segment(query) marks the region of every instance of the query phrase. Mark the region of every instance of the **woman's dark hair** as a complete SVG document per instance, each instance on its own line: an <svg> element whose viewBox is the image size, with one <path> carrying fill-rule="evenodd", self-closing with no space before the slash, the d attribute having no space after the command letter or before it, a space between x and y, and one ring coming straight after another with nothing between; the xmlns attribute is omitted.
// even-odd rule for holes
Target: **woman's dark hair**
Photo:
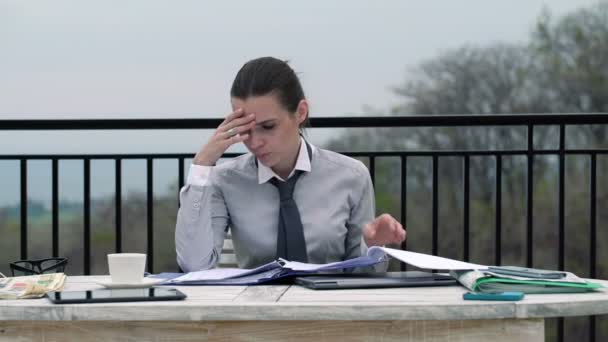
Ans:
<svg viewBox="0 0 608 342"><path fill-rule="evenodd" d="M241 99L245 99L249 97L276 94L282 106L291 113L296 112L299 102L305 98L303 90L298 77L292 68L286 62L273 57L261 57L250 61L243 65L234 79L230 93L231 97ZM308 126L308 115L307 117L301 126Z"/></svg>

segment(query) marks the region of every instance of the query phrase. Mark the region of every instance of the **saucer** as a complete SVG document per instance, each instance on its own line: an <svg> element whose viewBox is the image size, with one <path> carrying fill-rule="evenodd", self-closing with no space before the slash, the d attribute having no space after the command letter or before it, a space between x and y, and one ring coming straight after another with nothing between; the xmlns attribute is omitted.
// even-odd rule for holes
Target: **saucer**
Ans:
<svg viewBox="0 0 608 342"><path fill-rule="evenodd" d="M110 280L106 281L96 281L96 283L109 289L116 289L123 288L121 289L132 288L148 288L153 286L167 281L166 279L148 278L143 278L141 282L135 283L115 283Z"/></svg>

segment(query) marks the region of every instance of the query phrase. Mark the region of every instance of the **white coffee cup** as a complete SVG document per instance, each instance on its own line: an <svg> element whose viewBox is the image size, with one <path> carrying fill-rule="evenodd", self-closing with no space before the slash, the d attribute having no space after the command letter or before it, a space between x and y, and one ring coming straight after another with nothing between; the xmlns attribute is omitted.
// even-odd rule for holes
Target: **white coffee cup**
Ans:
<svg viewBox="0 0 608 342"><path fill-rule="evenodd" d="M116 253L107 255L110 276L113 283L123 283L130 284L141 283L143 280L146 262L146 254L136 253Z"/></svg>

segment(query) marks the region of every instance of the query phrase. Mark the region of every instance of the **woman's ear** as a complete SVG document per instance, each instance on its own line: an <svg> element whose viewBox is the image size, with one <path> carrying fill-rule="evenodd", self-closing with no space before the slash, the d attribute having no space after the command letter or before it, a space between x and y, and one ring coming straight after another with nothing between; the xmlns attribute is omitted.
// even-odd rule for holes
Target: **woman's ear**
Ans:
<svg viewBox="0 0 608 342"><path fill-rule="evenodd" d="M296 117L298 125L300 125L304 122L305 122L308 116L309 111L309 107L308 103L306 99L302 99L298 104L298 106L296 112Z"/></svg>

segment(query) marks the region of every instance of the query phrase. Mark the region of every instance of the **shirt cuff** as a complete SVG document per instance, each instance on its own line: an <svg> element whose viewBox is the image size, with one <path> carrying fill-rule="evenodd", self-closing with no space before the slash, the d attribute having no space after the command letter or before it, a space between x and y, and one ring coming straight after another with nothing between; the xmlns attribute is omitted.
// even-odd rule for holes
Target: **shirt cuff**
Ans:
<svg viewBox="0 0 608 342"><path fill-rule="evenodd" d="M213 167L211 166L207 166L191 164L187 180L187 183L191 185L202 186L206 185L208 181L211 171Z"/></svg>

